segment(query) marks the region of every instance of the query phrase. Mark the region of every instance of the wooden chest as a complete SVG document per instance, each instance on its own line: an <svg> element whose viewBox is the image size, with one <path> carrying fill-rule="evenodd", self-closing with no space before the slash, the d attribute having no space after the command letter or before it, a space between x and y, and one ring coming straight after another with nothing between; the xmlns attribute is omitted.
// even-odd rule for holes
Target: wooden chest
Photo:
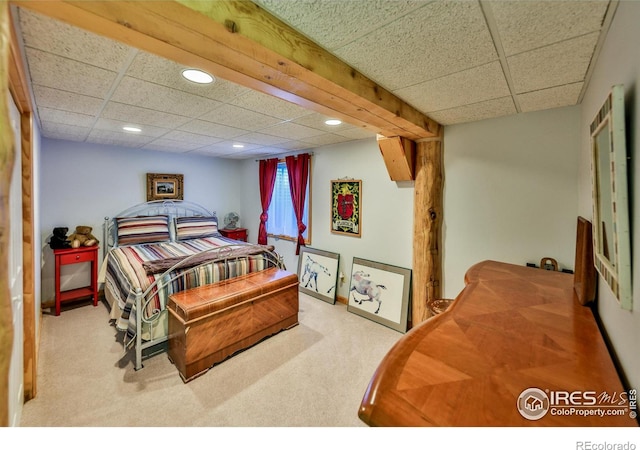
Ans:
<svg viewBox="0 0 640 450"><path fill-rule="evenodd" d="M173 294L168 302L169 318L169 333L168 354L170 359L176 366L182 378L186 382L205 372L215 364L222 361L237 352L253 345L265 338L298 324L298 275L276 268L266 270Z"/></svg>

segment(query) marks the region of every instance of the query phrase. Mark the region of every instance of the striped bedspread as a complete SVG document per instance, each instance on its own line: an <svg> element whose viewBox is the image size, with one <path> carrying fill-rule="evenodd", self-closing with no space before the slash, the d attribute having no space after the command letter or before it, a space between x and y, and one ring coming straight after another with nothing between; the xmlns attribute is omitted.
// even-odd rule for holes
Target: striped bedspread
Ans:
<svg viewBox="0 0 640 450"><path fill-rule="evenodd" d="M136 334L136 321L135 300L136 292L143 292L152 285L155 280L162 277L162 273L148 275L143 264L147 262L184 257L239 242L220 236L180 241L144 244L116 247L109 252L105 276L105 291L115 298L122 313L115 321L117 329L127 332L127 339L133 339ZM178 269L172 272L170 276L181 274L181 276L168 283L162 283L161 287L152 289L147 297L151 299L144 309L143 317L150 317L156 312L163 311L172 293L261 270L267 267L267 262L261 255L257 254L204 264L194 269Z"/></svg>

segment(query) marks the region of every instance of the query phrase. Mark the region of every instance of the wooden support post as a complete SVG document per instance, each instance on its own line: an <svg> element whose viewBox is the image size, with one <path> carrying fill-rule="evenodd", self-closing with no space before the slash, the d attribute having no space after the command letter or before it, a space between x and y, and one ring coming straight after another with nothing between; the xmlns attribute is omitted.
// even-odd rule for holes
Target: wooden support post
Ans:
<svg viewBox="0 0 640 450"><path fill-rule="evenodd" d="M416 326L428 318L430 314L428 307L429 302L441 298L442 258L442 233L444 172L443 163L442 144L441 140L419 141L416 145L414 217L413 289L412 294L412 326Z"/></svg>
<svg viewBox="0 0 640 450"><path fill-rule="evenodd" d="M9 82L9 91L20 113L21 147L21 155L16 152L16 165L20 156L22 180L22 209L23 221L22 225L23 239L22 253L23 257L23 364L24 372L23 376L24 396L25 401L32 399L36 396L37 367L36 312L41 308L36 308L34 271L35 270L34 225L33 156L33 109L29 94L27 71L22 60L19 45L19 38L10 19L10 25L9 62L8 66Z"/></svg>
<svg viewBox="0 0 640 450"><path fill-rule="evenodd" d="M32 112L21 112L22 186L23 244L22 252L23 258L23 369L24 400L27 401L35 398L37 391L37 348L35 282L34 277L35 270L34 225L33 159L33 123Z"/></svg>
<svg viewBox="0 0 640 450"><path fill-rule="evenodd" d="M9 11L7 2L0 2L0 93L0 154L0 400L0 426L9 426L8 400L9 396L8 388L10 364L14 337L12 321L13 317L9 287L8 266L8 251L10 235L9 230L9 192L14 158L13 135L9 115L7 93L10 31L9 22Z"/></svg>

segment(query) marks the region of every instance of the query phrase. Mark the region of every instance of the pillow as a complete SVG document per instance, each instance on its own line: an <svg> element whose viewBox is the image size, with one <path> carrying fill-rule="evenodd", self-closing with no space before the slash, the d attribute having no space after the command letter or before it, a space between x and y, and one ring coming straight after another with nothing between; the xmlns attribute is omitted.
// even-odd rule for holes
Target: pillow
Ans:
<svg viewBox="0 0 640 450"><path fill-rule="evenodd" d="M145 243L166 241L170 240L168 217L163 215L157 216L122 217L116 218L118 230L118 245L131 245Z"/></svg>
<svg viewBox="0 0 640 450"><path fill-rule="evenodd" d="M202 216L196 216L192 217L175 217L176 239L180 240L194 239L214 236L218 234L217 218L213 216L206 217Z"/></svg>

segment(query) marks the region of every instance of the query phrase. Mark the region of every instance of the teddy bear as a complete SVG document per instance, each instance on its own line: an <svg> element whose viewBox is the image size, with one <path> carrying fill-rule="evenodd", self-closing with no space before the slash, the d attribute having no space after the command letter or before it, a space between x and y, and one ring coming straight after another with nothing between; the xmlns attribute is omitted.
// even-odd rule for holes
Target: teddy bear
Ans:
<svg viewBox="0 0 640 450"><path fill-rule="evenodd" d="M67 237L67 240L72 248L77 248L81 246L92 246L98 244L99 242L96 237L91 234L92 227L88 226L77 226L74 233Z"/></svg>
<svg viewBox="0 0 640 450"><path fill-rule="evenodd" d="M62 249L71 248L71 243L67 241L67 237L66 235L68 231L68 227L56 227L53 229L53 233L49 241L49 244L52 249Z"/></svg>

